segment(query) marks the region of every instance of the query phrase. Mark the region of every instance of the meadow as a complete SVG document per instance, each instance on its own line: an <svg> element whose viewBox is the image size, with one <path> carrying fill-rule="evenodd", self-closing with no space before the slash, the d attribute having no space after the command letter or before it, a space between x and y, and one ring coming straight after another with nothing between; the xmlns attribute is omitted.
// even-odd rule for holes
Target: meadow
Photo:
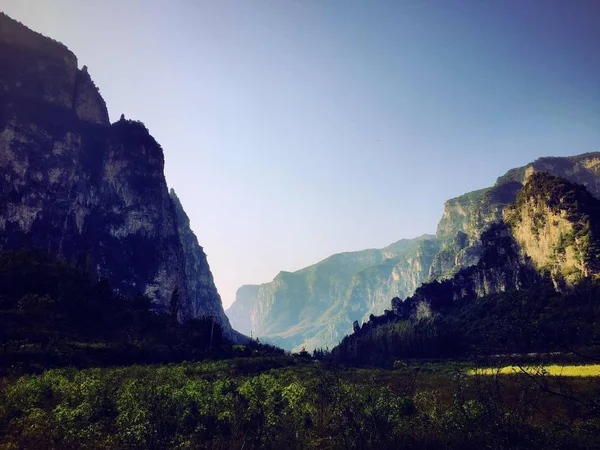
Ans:
<svg viewBox="0 0 600 450"><path fill-rule="evenodd" d="M347 352L304 352L294 355L257 341L233 346L211 319L177 320L177 310L158 312L144 296L124 297L114 294L106 281L94 281L85 270L26 251L0 253L0 450L9 449L345 449L397 448L418 449L544 448L597 449L600 432L600 378L595 376L565 376L571 373L596 375L599 367L585 364L581 354L598 355L596 347L575 347L576 343L596 343L597 288L542 302L542 296L508 294L462 306L456 322L434 317L411 324L390 323L387 327L363 326L359 341L345 338ZM543 317L548 330L558 330L561 345L571 344L576 349L567 353L556 350L547 334L530 325L532 317ZM460 350L450 330L462 330L470 351L443 358L442 346L450 343ZM516 373L510 366L547 368ZM482 333L490 328L497 332L493 335ZM501 351L505 341L513 345Z"/></svg>
<svg viewBox="0 0 600 450"><path fill-rule="evenodd" d="M49 370L44 373L5 377L0 382L0 448L121 449L199 448L214 449L274 449L465 448L595 448L600 425L599 403L600 391L595 378L517 374L510 376L494 373L473 373L468 364L454 363L420 364L399 364L396 369L347 368L293 356L270 356L187 363L80 369L66 368Z"/></svg>

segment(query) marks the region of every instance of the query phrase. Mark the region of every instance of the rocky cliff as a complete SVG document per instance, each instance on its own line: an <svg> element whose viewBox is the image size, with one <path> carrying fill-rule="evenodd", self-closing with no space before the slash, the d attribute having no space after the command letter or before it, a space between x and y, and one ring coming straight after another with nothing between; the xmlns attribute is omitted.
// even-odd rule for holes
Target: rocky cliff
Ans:
<svg viewBox="0 0 600 450"><path fill-rule="evenodd" d="M283 272L272 281L251 292L251 299L244 299L247 305L253 305L247 321L257 336L269 339L289 349L313 348L332 345L350 331L353 321L367 322L372 314L382 314L392 297L403 299L411 295L426 280L452 280L462 269L473 268L469 275L473 280L462 280L456 288L460 292L472 289L476 296L519 284L520 277L525 276L518 258L505 265L507 272L479 271L478 264L484 257L483 267L491 267L487 262L495 253L488 247L494 242L500 242L498 233L509 233L506 229L493 226L502 222L504 210L514 203L526 180L534 173L550 173L586 187L593 196L600 198L600 153L588 153L576 156L557 158L541 158L526 166L511 170L499 178L494 186L469 193L447 201L434 239L429 238L404 247L401 240L398 247L391 246L384 257L361 252L361 263L344 271L344 258L337 255L318 264L292 274ZM513 236L507 251L514 245L524 245L525 236L522 232ZM237 309L235 302L231 309L232 313ZM572 258L569 252L566 257L570 262ZM466 277L464 271L459 277ZM484 234L491 227L491 232Z"/></svg>
<svg viewBox="0 0 600 450"><path fill-rule="evenodd" d="M344 304L344 308L349 314L352 320L366 321L371 314L382 314L389 305L388 299L395 297L405 297L415 291L427 278L433 258L439 249L439 245L435 239L422 239L398 256L387 259L381 263L370 267L359 272L353 276ZM363 313L362 317L357 315Z"/></svg>
<svg viewBox="0 0 600 450"><path fill-rule="evenodd" d="M428 311L439 312L454 305L458 301L462 299L473 299L496 293L533 285L541 280L541 275L536 272L531 264L528 256L522 251L511 232L510 228L505 223L494 223L480 237L480 243L481 256L477 264L457 271L453 277L445 280L428 282L419 287L413 296L406 299L394 298L391 303L393 312L399 317L405 318L418 316L420 310L424 308Z"/></svg>
<svg viewBox="0 0 600 450"><path fill-rule="evenodd" d="M516 201L504 209L502 220L491 224L479 237L480 258L477 264L459 270L449 279L426 282L408 299L392 299L392 309L377 317L373 316L363 325L356 323L352 334L344 338L332 352L333 357L343 363L390 366L406 358L443 358L521 353L526 354L554 351L562 352L570 348L592 348L598 323L598 299L600 271L600 202L583 186L546 173L527 170L524 185L517 195Z"/></svg>
<svg viewBox="0 0 600 450"><path fill-rule="evenodd" d="M231 328L224 314L203 253L195 239L179 203L175 205L169 194L163 171L164 161L162 149L142 123L123 119L111 125L105 104L86 69L79 69L77 59L64 45L42 36L0 13L0 163L0 250L26 246L42 247L50 254L62 257L87 269L97 276L108 278L114 288L123 293L144 292L154 301L158 309L166 307L173 298L179 298L180 318L207 315L215 316L228 332Z"/></svg>
<svg viewBox="0 0 600 450"><path fill-rule="evenodd" d="M230 320L233 327L240 332L248 336L254 336L254 331L251 316L258 297L258 293L260 286L256 285L244 285L239 288L236 293L236 301L225 311Z"/></svg>
<svg viewBox="0 0 600 450"><path fill-rule="evenodd" d="M514 238L535 269L550 276L556 290L562 290L571 287L586 278L595 277L600 273L600 202L584 186L571 183L564 179L541 172L532 174L517 197L515 205L504 210L504 221L510 225Z"/></svg>
<svg viewBox="0 0 600 450"><path fill-rule="evenodd" d="M191 313L192 317L211 316L217 319L227 333L231 333L231 327L228 319L223 310L221 298L217 291L205 252L199 244L196 236L191 229L189 219L183 208L179 199L173 189L170 189L170 195L174 205L177 220L179 237L183 250L188 295L193 301L191 305Z"/></svg>
<svg viewBox="0 0 600 450"><path fill-rule="evenodd" d="M109 119L106 105L90 77L85 66L79 70L76 56L62 44L52 40L30 30L21 24L0 12L0 66L2 70L0 82L0 95L5 97L3 101L17 101L28 104L32 108L43 103L45 109L69 111L79 119L87 122L108 125Z"/></svg>
<svg viewBox="0 0 600 450"><path fill-rule="evenodd" d="M549 279L557 291L567 290L585 279L599 278L600 272L600 201L583 186L543 172L528 171L525 182L514 203L504 209L502 219L489 227L480 236L481 257L476 265L460 270L450 279L426 283L417 290L414 296L404 301L396 297L392 303L394 313L401 317L415 316L419 305L425 303L434 311L440 311L462 299L475 299L496 293L522 289Z"/></svg>
<svg viewBox="0 0 600 450"><path fill-rule="evenodd" d="M352 321L365 319L384 310L389 304L390 294L408 296L425 280L431 260L437 249L435 240L430 236L423 236L416 239L402 240L384 248L336 254L314 265L295 272L280 272L272 282L258 286L249 286L239 290L235 303L226 311L234 324L244 324L252 330L254 335L288 349L299 350L303 348L310 350L321 347L331 347L352 330Z"/></svg>
<svg viewBox="0 0 600 450"><path fill-rule="evenodd" d="M600 153L596 152L569 157L547 157L541 158L526 166L510 170L498 179L493 187L469 193L446 202L443 215L438 225L436 236L441 245L441 249L434 259L429 275L431 279L450 279L459 269L475 265L481 255L479 236L491 224L501 220L504 208L514 202L527 177L535 172L545 172L585 186L593 196L600 199ZM455 242L460 240L460 246Z"/></svg>

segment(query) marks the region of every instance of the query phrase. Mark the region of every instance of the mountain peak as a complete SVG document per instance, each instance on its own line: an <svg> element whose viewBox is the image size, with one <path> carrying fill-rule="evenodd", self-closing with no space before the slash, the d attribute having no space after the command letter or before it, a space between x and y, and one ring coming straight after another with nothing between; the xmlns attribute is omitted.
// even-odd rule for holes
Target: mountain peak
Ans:
<svg viewBox="0 0 600 450"><path fill-rule="evenodd" d="M106 106L86 67L78 69L77 58L66 46L31 30L0 12L0 148L0 250L28 247L42 248L48 254L86 268L95 277L108 279L115 290L124 295L146 294L156 310L166 310L177 300L178 317L182 319L211 316L217 319L228 337L244 340L232 331L224 312L204 253L189 226L189 220L174 191L169 194L164 174L164 155L162 149L142 122L123 119L111 125Z"/></svg>
<svg viewBox="0 0 600 450"><path fill-rule="evenodd" d="M3 69L0 96L5 97L8 101L16 103L15 107L43 108L50 110L60 109L63 116L76 115L80 120L97 124L110 125L108 113L105 103L86 69L79 70L76 56L64 45L33 31L4 14L0 13L0 65Z"/></svg>

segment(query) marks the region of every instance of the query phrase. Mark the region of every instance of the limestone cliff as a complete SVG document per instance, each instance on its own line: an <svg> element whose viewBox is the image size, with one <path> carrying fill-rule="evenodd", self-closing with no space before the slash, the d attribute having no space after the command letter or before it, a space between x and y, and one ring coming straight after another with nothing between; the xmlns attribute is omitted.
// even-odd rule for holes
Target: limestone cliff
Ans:
<svg viewBox="0 0 600 450"><path fill-rule="evenodd" d="M370 267L354 275L345 301L344 307L352 320L366 321L371 314L382 314L389 306L389 299L396 297L404 298L412 294L427 278L432 261L439 248L436 239L425 239L420 241L408 251L397 257L388 259L381 263ZM356 315L362 313L362 317Z"/></svg>
<svg viewBox="0 0 600 450"><path fill-rule="evenodd" d="M529 178L518 196L514 206L506 209L504 213L504 221L510 224L515 240L538 272L550 274L556 289L565 289L585 278L597 276L600 271L600 201L593 197L589 191L581 185L570 183L564 179L544 173L534 173Z"/></svg>
<svg viewBox="0 0 600 450"><path fill-rule="evenodd" d="M427 309L433 311L441 311L461 299L468 298L476 298L495 293L516 289L538 282L540 278L529 262L528 256L524 254L513 236L509 227L501 222L491 225L480 237L481 257L476 265L459 270L453 277L445 280L429 282L418 288L413 296L405 300L398 298L392 299L392 311L400 317L416 316L420 307L427 304Z"/></svg>
<svg viewBox="0 0 600 450"><path fill-rule="evenodd" d="M344 338L331 354L342 363L391 365L402 358L445 357L460 355L537 352L570 348L577 338L582 346L594 343L594 312L597 308L600 267L600 201L583 186L544 172L524 171L525 183L518 193L515 202L505 208L502 219L491 224L479 237L480 258L477 264L459 270L449 279L426 282L407 299L393 298L391 309L361 325L357 323L352 334Z"/></svg>
<svg viewBox="0 0 600 450"><path fill-rule="evenodd" d="M0 66L2 70L0 82L0 95L4 97L2 102L12 102L27 103L32 108L42 103L46 109L69 110L82 120L89 122L109 125L108 113L105 104L85 68L79 70L76 56L64 45L34 32L0 12Z"/></svg>
<svg viewBox="0 0 600 450"><path fill-rule="evenodd" d="M230 320L233 327L240 332L248 336L254 335L254 333L251 316L258 297L258 293L260 286L256 285L244 285L237 290L235 302L225 311Z"/></svg>
<svg viewBox="0 0 600 450"><path fill-rule="evenodd" d="M235 302L227 312L232 322L235 314L245 314L250 304L249 325L255 336L290 349L299 350L304 347L309 350L320 347L332 347L347 333L351 331L353 321L364 319L383 310L389 303L390 293L407 296L411 294L427 276L429 266L437 248L432 236L423 236L416 239L399 241L385 248L351 252L334 255L314 265L295 272L280 272L272 282L240 291ZM371 274L378 274L372 281Z"/></svg>
<svg viewBox="0 0 600 450"><path fill-rule="evenodd" d="M543 172L558 176L572 182L584 185L596 198L600 198L600 153L595 152L569 157L547 157L541 158L526 166L511 170L499 178L493 187L469 193L446 202L443 215L438 225L436 236L441 244L441 249L434 259L430 272L430 279L450 279L459 269L476 264L481 254L479 236L491 224L501 220L504 208L514 202L528 175L535 172ZM466 234L466 243L462 246L456 246L453 241L460 232Z"/></svg>
<svg viewBox="0 0 600 450"><path fill-rule="evenodd" d="M0 250L28 246L38 247L87 269L96 276L108 278L114 288L123 293L146 293L154 302L157 309L165 308L175 293L180 300L181 318L208 315L216 317L226 329L231 329L221 307L205 256L195 240L180 204L175 205L169 194L164 174L164 152L142 123L123 119L111 125L105 104L86 69L78 70L77 57L63 45L34 32L0 13L0 161Z"/></svg>
<svg viewBox="0 0 600 450"><path fill-rule="evenodd" d="M426 283L418 289L413 297L403 301L398 298L392 301L393 310L398 316L405 317L416 314L418 305L425 303L433 310L439 311L461 299L474 299L495 293L521 289L550 278L556 290L567 290L583 280L600 277L600 201L583 186L543 172L530 171L514 203L505 208L502 220L490 226L480 237L481 257L476 265L460 270L452 277L446 280Z"/></svg>
<svg viewBox="0 0 600 450"><path fill-rule="evenodd" d="M183 208L179 199L173 189L170 189L170 195L174 205L177 220L179 239L183 249L183 253L188 295L191 300L191 315L195 317L210 316L216 318L223 328L226 335L231 337L232 333L230 322L223 310L221 298L217 290L204 250L199 244L196 236L191 228L189 219Z"/></svg>

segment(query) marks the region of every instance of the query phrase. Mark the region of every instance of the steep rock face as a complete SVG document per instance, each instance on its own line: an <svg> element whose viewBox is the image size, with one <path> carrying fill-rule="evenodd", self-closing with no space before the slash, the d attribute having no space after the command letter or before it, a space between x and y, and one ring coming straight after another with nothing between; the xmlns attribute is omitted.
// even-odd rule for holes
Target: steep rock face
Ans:
<svg viewBox="0 0 600 450"><path fill-rule="evenodd" d="M600 272L600 201L583 186L546 173L527 170L524 186L517 195L516 201L505 209L502 220L491 225L480 237L481 257L476 265L460 270L449 279L424 283L413 295L405 300L398 298L392 299L392 310L359 326L332 351L332 355L344 362L352 359L371 364L389 363L400 358L427 355L435 356L468 353L475 350L478 355L509 351L525 352L529 350L539 351L549 345L562 351L561 339L569 339L583 329L586 334L581 341L586 346L594 339L587 331L594 329L594 324L582 319L582 315L593 316L593 309L597 306L596 287Z"/></svg>
<svg viewBox="0 0 600 450"><path fill-rule="evenodd" d="M492 225L481 236L481 257L476 265L460 270L451 279L427 283L418 289L413 297L406 300L394 299L392 303L393 310L398 316L405 317L416 314L418 306L425 303L433 310L440 311L460 299L473 299L514 289L518 290L550 278L557 290L568 289L583 279L599 277L600 273L600 202L585 187L546 173L529 171L525 184L518 194L515 203L505 208L503 220Z"/></svg>
<svg viewBox="0 0 600 450"><path fill-rule="evenodd" d="M271 282L259 288L251 318L252 327L259 335L290 349L312 348L334 344L346 333L350 332L352 321L365 321L373 314L382 314L392 297L407 298L426 280L456 280L456 296L471 294L478 296L500 291L514 285L519 286L521 278L528 281L533 262L525 264L519 258L507 260L505 266L497 271L485 262L495 253L487 248L501 237L496 233L507 233L495 227L503 219L503 211L514 203L526 180L534 173L547 172L586 186L594 196L600 197L600 153L588 153L582 155L560 158L541 158L526 166L511 170L497 180L493 187L469 193L446 202L444 214L439 223L436 238L421 248L421 256L415 259L410 253L389 253L382 261L366 261L366 267L357 270L340 284L333 283L331 292L305 289L308 281L298 276L313 269L308 268L293 274L283 272ZM511 245L525 245L523 233L511 237ZM567 250L566 259L572 261L571 250ZM495 230L491 234L484 234L490 227ZM316 298L329 299L320 304ZM468 272L460 272L467 268L474 268ZM483 259L482 266L477 264ZM302 311L301 315L294 311Z"/></svg>
<svg viewBox="0 0 600 450"><path fill-rule="evenodd" d="M30 30L21 24L0 12L0 66L2 70L0 82L0 96L4 97L3 102L17 101L31 103L31 107L42 102L47 107L54 107L71 110L82 120L95 123L108 125L109 121L107 109L103 100L85 68L79 70L76 56L65 46Z"/></svg>
<svg viewBox="0 0 600 450"><path fill-rule="evenodd" d="M381 260L381 252L376 250L368 250L361 252L353 252L335 255L317 264L293 273L287 272L280 272L271 283L261 285L259 289L257 303L253 312L252 319L258 336L266 336L284 331L291 327L303 322L311 323L318 319L331 304L332 299L338 299L345 294L353 274ZM303 299L299 304L298 299Z"/></svg>
<svg viewBox="0 0 600 450"><path fill-rule="evenodd" d="M392 299L392 311L399 317L417 316L424 304L431 311L442 311L447 307L452 306L457 300L465 298L477 298L494 293L520 288L525 285L530 285L537 282L540 278L531 265L528 258L522 251L512 235L510 228L503 223L498 223L493 225L481 235L481 248L482 256L476 265L460 270L451 278L440 282L436 281L426 283L416 290L415 294L404 301L399 298Z"/></svg>
<svg viewBox="0 0 600 450"><path fill-rule="evenodd" d="M511 170L499 178L493 187L469 193L446 202L442 218L439 223L436 235L442 245L440 252L435 258L429 275L431 279L450 279L459 269L476 264L481 253L479 237L484 230L492 224L501 220L504 208L514 202L527 177L535 172L543 172L558 176L572 182L584 185L596 198L600 198L600 153L595 152L569 157L547 157L541 158L526 166ZM459 249L451 243L459 232L467 235L468 244Z"/></svg>
<svg viewBox="0 0 600 450"><path fill-rule="evenodd" d="M236 301L225 311L230 320L233 327L240 332L248 336L254 335L254 332L251 317L253 310L258 298L258 293L260 286L256 285L244 285L239 288L236 293Z"/></svg>
<svg viewBox="0 0 600 450"><path fill-rule="evenodd" d="M170 195L174 205L177 219L179 236L183 251L188 294L191 300L191 312L192 317L212 316L220 323L227 335L231 333L231 325L223 310L220 296L218 292L205 254L190 226L190 221L182 206L180 201L173 189L170 189Z"/></svg>
<svg viewBox="0 0 600 450"><path fill-rule="evenodd" d="M585 187L545 173L533 173L517 197L515 205L505 210L504 220L511 225L512 233L523 252L527 255L538 272L547 273L551 276L555 288L559 290L568 288L584 278L597 276L600 271L600 201L593 197Z"/></svg>
<svg viewBox="0 0 600 450"><path fill-rule="evenodd" d="M182 298L187 298L182 250L179 241L174 211L164 179L162 150L141 124L123 121L111 126L90 126L79 121L71 111L45 111L42 103L33 112L21 105L4 103L1 114L5 120L0 127L0 180L0 245L2 249L26 245L46 248L50 252L94 270L98 276L107 277L118 290L123 293L144 292L159 304L166 304L176 288ZM189 306L182 309L183 315L191 312Z"/></svg>
<svg viewBox="0 0 600 450"><path fill-rule="evenodd" d="M87 71L87 67L83 66L82 70L78 70L76 78L75 94L73 101L74 108L78 117L82 120L100 124L109 124L108 112L104 101L100 95L98 88L96 87Z"/></svg>
<svg viewBox="0 0 600 450"><path fill-rule="evenodd" d="M370 315L383 310L389 303L391 292L409 296L426 276L431 260L437 248L430 235L411 240L402 240L382 249L373 249L334 255L314 265L295 272L280 272L273 281L251 289L247 303L252 305L250 316L250 327L256 336L290 349L299 350L303 348L310 350L320 347L332 347L348 332L352 330L352 321L365 319ZM233 314L243 308L237 306L240 296L228 311L229 316L233 321ZM377 282L370 283L368 273L360 275L365 269L377 274Z"/></svg>
<svg viewBox="0 0 600 450"><path fill-rule="evenodd" d="M476 264L481 256L481 244L479 239L470 238L464 231L458 231L452 240L447 241L443 243L440 250L435 255L429 268L429 279L436 279L444 277L448 278L462 268L471 266Z"/></svg>
<svg viewBox="0 0 600 450"><path fill-rule="evenodd" d="M389 307L389 299L395 297L405 298L413 293L427 278L432 261L439 248L436 239L426 239L419 242L407 252L399 257L385 260L383 263L369 267L353 276L347 297L344 306L352 321L356 320L366 321L371 314L383 314L384 310ZM357 313L363 315L357 317Z"/></svg>
<svg viewBox="0 0 600 450"><path fill-rule="evenodd" d="M164 159L162 149L141 122L122 120L110 125L105 104L86 69L78 70L76 57L63 45L36 33L0 13L0 162L0 250L29 246L38 247L87 269L99 277L107 277L115 289L124 294L145 293L155 302L157 309L166 308L175 292L180 301L180 318L212 314L229 330L229 324L223 312L203 253L194 247L194 238L186 220L179 226L174 203L169 195L164 175Z"/></svg>
<svg viewBox="0 0 600 450"><path fill-rule="evenodd" d="M313 337L306 340L303 345L310 349L321 347L333 347L346 335L352 332L354 322L362 323L368 321L373 315L382 314L389 306L391 298L395 296L406 297L413 294L416 289L426 280L429 267L435 254L439 248L436 240L427 236L416 239L414 243L395 257L385 259L382 263L367 268L357 273L353 276L348 289L341 302L335 304L319 322L320 328Z"/></svg>

